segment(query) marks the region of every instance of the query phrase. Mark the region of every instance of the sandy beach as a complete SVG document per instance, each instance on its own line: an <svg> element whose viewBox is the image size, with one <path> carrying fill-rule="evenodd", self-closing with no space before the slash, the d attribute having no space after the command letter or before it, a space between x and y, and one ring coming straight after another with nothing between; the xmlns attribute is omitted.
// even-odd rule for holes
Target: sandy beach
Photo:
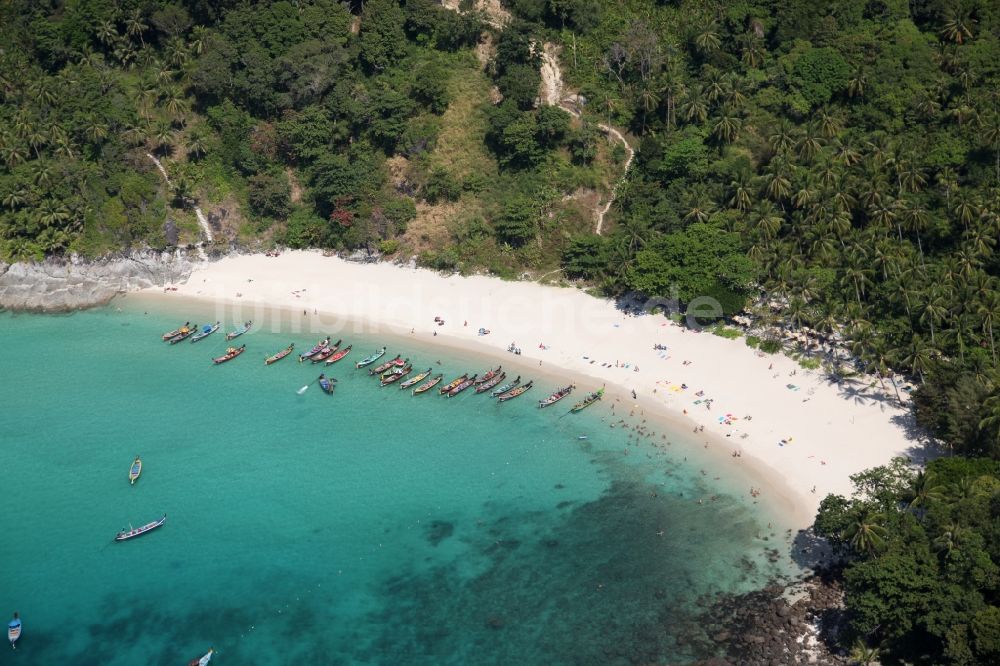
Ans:
<svg viewBox="0 0 1000 666"><path fill-rule="evenodd" d="M268 320L268 308L289 309L297 331L334 334L339 330L388 330L427 342L444 344L490 354L503 362L575 379L579 387L567 402L605 385L620 414L633 407L652 411L690 433L703 426L698 440L716 451L718 463L759 470L761 498L773 501L779 492L802 527L807 526L826 493L850 494L850 475L920 448L907 434L909 412L866 383L833 383L782 354L764 355L746 346L743 339L732 340L679 327L660 315L624 313L610 300L596 298L578 290L478 276L451 276L384 263L357 264L311 251L292 251L273 258L263 255L233 256L196 268L187 282L171 288L146 290L169 298L190 297L228 307L236 319ZM507 351L512 343L522 351L518 357ZM545 397L544 389L532 393L531 400Z"/></svg>

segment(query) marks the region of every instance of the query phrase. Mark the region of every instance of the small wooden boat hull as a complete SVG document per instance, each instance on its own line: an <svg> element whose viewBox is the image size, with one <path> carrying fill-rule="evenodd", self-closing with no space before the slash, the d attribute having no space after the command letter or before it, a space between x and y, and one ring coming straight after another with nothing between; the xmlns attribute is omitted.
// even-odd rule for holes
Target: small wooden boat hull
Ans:
<svg viewBox="0 0 1000 666"><path fill-rule="evenodd" d="M531 389L533 385L533 381L530 381L525 384L517 387L499 396L497 401L501 403L515 398L521 395Z"/></svg>
<svg viewBox="0 0 1000 666"><path fill-rule="evenodd" d="M336 380L327 378L323 378L319 380L319 385L322 390L329 395L333 395L336 385Z"/></svg>
<svg viewBox="0 0 1000 666"><path fill-rule="evenodd" d="M348 345L345 349L339 350L329 358L326 360L326 364L330 365L337 362L341 360L350 353L352 349L352 345Z"/></svg>
<svg viewBox="0 0 1000 666"><path fill-rule="evenodd" d="M475 383L477 375L473 375L450 390L447 394L448 398L456 396L467 389Z"/></svg>
<svg viewBox="0 0 1000 666"><path fill-rule="evenodd" d="M164 514L162 518L156 521L151 522L138 528L136 528L126 531L119 532L114 539L116 541L126 541L143 535L160 527L165 523L166 515Z"/></svg>
<svg viewBox="0 0 1000 666"><path fill-rule="evenodd" d="M419 374L401 383L400 390L406 389L419 383L428 377L429 377L432 371L432 368L428 368L425 372Z"/></svg>
<svg viewBox="0 0 1000 666"><path fill-rule="evenodd" d="M269 357L265 361L265 365L269 365L274 363L286 357L291 354L294 348L294 342L285 349L280 352Z"/></svg>
<svg viewBox="0 0 1000 666"><path fill-rule="evenodd" d="M558 402L570 394L573 388L571 385L558 391L547 398L539 401L538 406L540 408L548 407Z"/></svg>
<svg viewBox="0 0 1000 666"><path fill-rule="evenodd" d="M483 383L478 383L474 391L478 394L483 393L492 389L506 378L506 373L502 372L500 374L495 376L491 379Z"/></svg>
<svg viewBox="0 0 1000 666"><path fill-rule="evenodd" d="M440 389L439 388L439 393L442 395L448 394L453 389L463 382L468 378L468 374L463 374L462 376L455 379L450 382Z"/></svg>
<svg viewBox="0 0 1000 666"><path fill-rule="evenodd" d="M238 329L231 332L226 335L226 340L232 340L244 334L249 331L252 326L252 322L248 322L248 323Z"/></svg>
<svg viewBox="0 0 1000 666"><path fill-rule="evenodd" d="M237 357L242 354L245 350L246 346L244 345L220 357L213 359L213 364L221 364L229 361Z"/></svg>
<svg viewBox="0 0 1000 666"><path fill-rule="evenodd" d="M129 474L129 478L130 484L134 484L136 480L140 477L142 470L142 462L140 458L136 457L133 463L130 468Z"/></svg>
<svg viewBox="0 0 1000 666"><path fill-rule="evenodd" d="M496 389L491 393L491 397L497 397L517 387L521 382L521 377L517 376L513 381L508 383L501 387Z"/></svg>
<svg viewBox="0 0 1000 666"><path fill-rule="evenodd" d="M604 393L604 388L592 394L579 403L573 406L570 411L575 413L579 412L600 400L601 400Z"/></svg>
<svg viewBox="0 0 1000 666"><path fill-rule="evenodd" d="M21 636L22 626L20 620L13 620L8 625L8 639L13 648L16 648L15 644Z"/></svg>
<svg viewBox="0 0 1000 666"><path fill-rule="evenodd" d="M383 347L380 351L376 352L365 358L356 363L356 368L362 368L367 366L375 362L384 356L388 348Z"/></svg>
<svg viewBox="0 0 1000 666"><path fill-rule="evenodd" d="M502 372L502 366L498 366L498 367L494 369L489 371L477 379L475 383L478 384L482 384L488 382Z"/></svg>
<svg viewBox="0 0 1000 666"><path fill-rule="evenodd" d="M324 349L331 346L329 343L331 338L327 338L319 344L315 346L309 351L300 355L299 358L300 362L311 358ZM340 340L336 345L331 345L335 347L339 346Z"/></svg>
<svg viewBox="0 0 1000 666"><path fill-rule="evenodd" d="M209 330L203 330L197 333L191 337L191 342L194 343L205 338L219 330L221 324L217 323L209 328Z"/></svg>
<svg viewBox="0 0 1000 666"><path fill-rule="evenodd" d="M427 381L419 386L413 390L412 395L416 395L421 394L429 390L435 386L442 381L444 375L437 375L437 376Z"/></svg>
<svg viewBox="0 0 1000 666"><path fill-rule="evenodd" d="M169 344L173 345L178 343L196 334L199 330L197 325L195 325L186 330L187 331L182 330L176 335L168 340Z"/></svg>
<svg viewBox="0 0 1000 666"><path fill-rule="evenodd" d="M163 341L167 341L180 334L182 326L172 331L162 334ZM191 324L188 322L184 326L188 326Z"/></svg>
<svg viewBox="0 0 1000 666"><path fill-rule="evenodd" d="M389 385L398 381L409 374L412 370L412 366L407 366L398 371L394 371L382 377L380 383L382 387Z"/></svg>

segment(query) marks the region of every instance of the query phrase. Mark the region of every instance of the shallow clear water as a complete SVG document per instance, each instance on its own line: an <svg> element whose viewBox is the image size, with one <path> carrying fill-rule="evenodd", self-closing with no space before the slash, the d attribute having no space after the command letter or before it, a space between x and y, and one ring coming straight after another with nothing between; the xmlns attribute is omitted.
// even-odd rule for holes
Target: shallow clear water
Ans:
<svg viewBox="0 0 1000 666"><path fill-rule="evenodd" d="M0 315L1 484L7 507L0 517L0 612L21 611L25 631L16 653L0 648L0 664L181 664L215 645L219 664L613 664L633 661L682 663L694 657L675 643L703 595L749 590L777 572L766 560L758 533L762 516L689 464L602 423L609 413L602 403L579 415L564 416L575 395L549 410L537 410L536 402L557 387L544 381L525 396L500 406L470 391L452 400L379 386L352 364L377 346L378 340L351 336L355 351L331 372L341 381L333 397L315 387L295 393L320 372L290 357L269 368L261 360L294 340L298 351L310 348L315 336L261 332L245 335L248 353L218 368L208 362L226 346L220 332L196 344L166 345L158 340L179 318L126 305L61 316ZM490 361L403 348L421 370L440 358L447 379L466 370L482 372ZM169 520L162 529L126 543L111 542L118 529L151 521L166 512ZM126 473L136 453L145 461L142 479L130 487ZM700 506L692 499L712 494L719 498Z"/></svg>

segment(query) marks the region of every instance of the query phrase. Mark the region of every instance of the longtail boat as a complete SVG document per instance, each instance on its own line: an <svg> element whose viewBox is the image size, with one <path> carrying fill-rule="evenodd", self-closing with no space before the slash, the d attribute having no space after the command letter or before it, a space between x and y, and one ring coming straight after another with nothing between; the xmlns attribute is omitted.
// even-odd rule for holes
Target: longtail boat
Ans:
<svg viewBox="0 0 1000 666"><path fill-rule="evenodd" d="M314 355L310 359L313 364L316 364L324 361L338 351L336 347L329 346L324 348Z"/></svg>
<svg viewBox="0 0 1000 666"><path fill-rule="evenodd" d="M417 395L425 392L432 388L442 381L444 375L439 374L419 386L412 391L412 395Z"/></svg>
<svg viewBox="0 0 1000 666"><path fill-rule="evenodd" d="M432 368L428 368L425 372L420 373L409 379L408 379L400 384L400 390L408 388L420 382L429 376L432 371Z"/></svg>
<svg viewBox="0 0 1000 666"><path fill-rule="evenodd" d="M477 394L485 392L493 388L506 378L506 373L502 372L500 374L496 375L491 379L483 383L477 383L475 390Z"/></svg>
<svg viewBox="0 0 1000 666"><path fill-rule="evenodd" d="M365 367L373 363L384 356L387 348L383 347L381 349L359 361L356 365L357 368Z"/></svg>
<svg viewBox="0 0 1000 666"><path fill-rule="evenodd" d="M194 335L198 330L198 325L191 326L186 326L181 328L178 332L179 333L168 340L170 345L176 344Z"/></svg>
<svg viewBox="0 0 1000 666"><path fill-rule="evenodd" d="M448 392L446 397L450 398L455 396L467 389L474 384L476 379L477 375L473 375L453 388Z"/></svg>
<svg viewBox="0 0 1000 666"><path fill-rule="evenodd" d="M439 393L443 395L448 393L454 388L463 382L469 377L467 373L453 380L440 389L439 388Z"/></svg>
<svg viewBox="0 0 1000 666"><path fill-rule="evenodd" d="M167 341L181 333L181 329L186 328L190 326L190 322L185 322L185 324L172 331L162 334L163 341Z"/></svg>
<svg viewBox="0 0 1000 666"><path fill-rule="evenodd" d="M481 384L489 381L501 373L502 369L502 366L499 366L493 370L491 370L486 373L478 378L475 383L477 384Z"/></svg>
<svg viewBox="0 0 1000 666"><path fill-rule="evenodd" d="M324 392L328 394L333 394L335 386L337 380L332 378L328 378L323 374L321 374L318 379L319 385Z"/></svg>
<svg viewBox="0 0 1000 666"><path fill-rule="evenodd" d="M335 352L332 356L326 360L326 364L330 365L339 361L351 352L353 345L348 345L348 346Z"/></svg>
<svg viewBox="0 0 1000 666"><path fill-rule="evenodd" d="M373 368L368 371L370 375L380 374L392 367L398 362L402 360L401 355L397 355L395 358L385 362ZM359 362L358 367L364 367Z"/></svg>
<svg viewBox="0 0 1000 666"><path fill-rule="evenodd" d="M145 534L163 525L166 519L166 513L160 519L146 524L140 527L127 530L124 529L117 534L114 540L117 541L125 541Z"/></svg>
<svg viewBox="0 0 1000 666"><path fill-rule="evenodd" d="M294 348L294 343L291 343L288 347L281 351L269 357L265 361L265 365L269 365L274 363L286 357L291 354Z"/></svg>
<svg viewBox="0 0 1000 666"><path fill-rule="evenodd" d="M509 391L498 396L498 402L501 403L516 398L533 387L533 381L530 381L525 384L517 387Z"/></svg>
<svg viewBox="0 0 1000 666"><path fill-rule="evenodd" d="M521 376L517 376L513 381L506 384L496 389L491 393L491 397L496 397L511 390L519 385L521 380Z"/></svg>
<svg viewBox="0 0 1000 666"><path fill-rule="evenodd" d="M130 468L128 476L130 484L134 485L135 481L140 477L142 469L142 462L140 457L136 456Z"/></svg>
<svg viewBox="0 0 1000 666"><path fill-rule="evenodd" d="M299 361L301 362L310 358L325 348L330 347L330 338L327 337L316 345L309 351L299 355ZM340 340L338 343L331 346L335 347L339 346Z"/></svg>
<svg viewBox="0 0 1000 666"><path fill-rule="evenodd" d="M401 373L405 370L407 373L412 370L412 366L407 359L403 365L394 365L380 375L380 379L384 379L392 375L396 375Z"/></svg>
<svg viewBox="0 0 1000 666"><path fill-rule="evenodd" d="M538 404L538 408L544 408L552 405L564 398L571 393L574 387L572 384L557 391L544 400L540 400Z"/></svg>
<svg viewBox="0 0 1000 666"><path fill-rule="evenodd" d="M224 355L213 359L213 364L219 364L224 363L238 356L244 352L246 346L245 344L238 348L229 347Z"/></svg>
<svg viewBox="0 0 1000 666"><path fill-rule="evenodd" d="M601 399L604 393L604 387L598 391L589 395L583 400L572 407L570 411L573 412L579 412Z"/></svg>
<svg viewBox="0 0 1000 666"><path fill-rule="evenodd" d="M380 382L381 386L385 386L394 383L398 381L410 373L412 369L412 365L408 365L403 368L397 369L387 375L383 376Z"/></svg>
<svg viewBox="0 0 1000 666"><path fill-rule="evenodd" d="M192 659L188 664L188 666L208 666L208 665L212 659L214 652L214 648L210 648L207 653L200 658Z"/></svg>
<svg viewBox="0 0 1000 666"><path fill-rule="evenodd" d="M22 624L19 618L19 614L15 612L12 619L8 624L8 639L13 649L16 649L16 641L20 638L22 630Z"/></svg>
<svg viewBox="0 0 1000 666"><path fill-rule="evenodd" d="M247 321L244 325L231 332L226 334L226 340L232 340L242 335L248 331L252 326L252 321Z"/></svg>
<svg viewBox="0 0 1000 666"><path fill-rule="evenodd" d="M206 324L202 329L202 330L191 337L191 342L194 343L206 337L219 330L220 326L220 322L216 322L214 325L210 325Z"/></svg>

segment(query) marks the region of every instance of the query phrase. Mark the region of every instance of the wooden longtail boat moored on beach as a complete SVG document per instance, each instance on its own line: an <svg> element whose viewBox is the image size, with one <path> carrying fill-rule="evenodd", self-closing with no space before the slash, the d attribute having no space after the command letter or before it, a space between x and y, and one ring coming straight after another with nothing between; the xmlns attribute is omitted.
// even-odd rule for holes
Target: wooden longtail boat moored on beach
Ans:
<svg viewBox="0 0 1000 666"><path fill-rule="evenodd" d="M245 350L246 346L245 344L238 348L229 347L224 355L213 359L213 363L217 365L229 361L243 353Z"/></svg>
<svg viewBox="0 0 1000 666"><path fill-rule="evenodd" d="M252 326L252 321L247 321L244 325L231 332L226 335L226 340L232 340L246 333Z"/></svg>
<svg viewBox="0 0 1000 666"><path fill-rule="evenodd" d="M159 520L148 523L138 528L132 528L128 530L124 529L117 534L114 540L117 541L125 541L145 534L153 530L162 526L165 522L166 518L166 513Z"/></svg>
<svg viewBox="0 0 1000 666"><path fill-rule="evenodd" d="M397 355L396 357L373 368L368 371L369 375L373 375L380 374L395 366L402 361L405 365L405 361L402 360L401 355Z"/></svg>
<svg viewBox="0 0 1000 666"><path fill-rule="evenodd" d="M435 386L442 381L444 375L439 374L419 386L412 391L412 395L416 395L421 394L427 391Z"/></svg>
<svg viewBox="0 0 1000 666"><path fill-rule="evenodd" d="M198 325L182 327L177 334L168 340L169 344L174 345L194 335L198 330Z"/></svg>
<svg viewBox="0 0 1000 666"><path fill-rule="evenodd" d="M453 380L438 390L441 395L449 393L453 389L463 382L469 377L467 373Z"/></svg>
<svg viewBox="0 0 1000 666"><path fill-rule="evenodd" d="M167 341L181 333L181 330L185 328L190 327L190 322L185 322L185 324L172 331L162 334L163 341Z"/></svg>
<svg viewBox="0 0 1000 666"><path fill-rule="evenodd" d="M493 370L488 371L488 372L476 379L475 383L480 384L488 382L501 373L502 369L502 366L499 366Z"/></svg>
<svg viewBox="0 0 1000 666"><path fill-rule="evenodd" d="M328 337L321 341L309 351L299 355L299 361L301 362L310 358L324 349L330 346L330 338ZM333 347L338 347L341 341L338 341Z"/></svg>
<svg viewBox="0 0 1000 666"><path fill-rule="evenodd" d="M274 363L286 357L291 354L294 348L294 343L291 343L288 347L281 351L269 357L265 361L265 365L269 365Z"/></svg>
<svg viewBox="0 0 1000 666"><path fill-rule="evenodd" d="M333 378L328 378L323 374L321 374L318 379L319 387L326 393L332 395L334 391L337 380Z"/></svg>
<svg viewBox="0 0 1000 666"><path fill-rule="evenodd" d="M383 375L380 381L380 385L384 387L385 386L394 383L398 381L410 373L412 369L412 365L407 365L402 368L396 368Z"/></svg>
<svg viewBox="0 0 1000 666"><path fill-rule="evenodd" d="M483 383L477 383L474 391L478 394L483 393L493 388L506 378L506 373L502 372L500 374L496 375L491 379Z"/></svg>
<svg viewBox="0 0 1000 666"><path fill-rule="evenodd" d="M428 368L425 372L420 373L405 381L400 384L400 390L408 388L417 384L422 381L429 376L432 371L432 368Z"/></svg>
<svg viewBox="0 0 1000 666"><path fill-rule="evenodd" d="M525 384L517 387L509 391L498 396L498 402L501 403L510 400L519 396L531 389L533 385L533 381L530 381Z"/></svg>
<svg viewBox="0 0 1000 666"><path fill-rule="evenodd" d="M449 391L446 397L450 398L455 396L467 389L475 383L477 375L473 375L464 381L460 383Z"/></svg>
<svg viewBox="0 0 1000 666"><path fill-rule="evenodd" d="M383 347L378 351L368 356L361 360L356 364L356 368L360 368L365 367L373 363L384 356L386 352L387 348Z"/></svg>
<svg viewBox="0 0 1000 666"><path fill-rule="evenodd" d="M326 365L330 365L339 361L351 352L353 345L349 345L343 349L338 350L331 356L326 360Z"/></svg>
<svg viewBox="0 0 1000 666"><path fill-rule="evenodd" d="M22 624L19 618L19 614L15 612L12 619L8 624L8 639L13 649L16 649L16 641L20 638L22 630Z"/></svg>
<svg viewBox="0 0 1000 666"><path fill-rule="evenodd" d="M404 372L408 374L412 369L412 365L408 363L408 358L404 365L399 366L397 365L392 366L380 375L380 379L384 380L394 375L398 375Z"/></svg>
<svg viewBox="0 0 1000 666"><path fill-rule="evenodd" d="M604 387L598 391L589 395L583 400L572 407L570 411L575 413L583 410L601 399L604 393Z"/></svg>
<svg viewBox="0 0 1000 666"><path fill-rule="evenodd" d="M140 477L142 470L142 463L141 458L137 455L134 460L130 468L128 477L131 485L134 485L135 481Z"/></svg>
<svg viewBox="0 0 1000 666"><path fill-rule="evenodd" d="M519 385L521 381L521 376L517 376L513 381L506 384L496 389L491 393L491 397L496 397L511 390Z"/></svg>
<svg viewBox="0 0 1000 666"><path fill-rule="evenodd" d="M572 384L557 391L544 400L540 400L538 404L538 408L544 408L552 405L564 398L571 393L574 387Z"/></svg>
<svg viewBox="0 0 1000 666"><path fill-rule="evenodd" d="M206 324L200 331L191 337L191 341L193 344L219 330L221 323L217 322L213 325Z"/></svg>

